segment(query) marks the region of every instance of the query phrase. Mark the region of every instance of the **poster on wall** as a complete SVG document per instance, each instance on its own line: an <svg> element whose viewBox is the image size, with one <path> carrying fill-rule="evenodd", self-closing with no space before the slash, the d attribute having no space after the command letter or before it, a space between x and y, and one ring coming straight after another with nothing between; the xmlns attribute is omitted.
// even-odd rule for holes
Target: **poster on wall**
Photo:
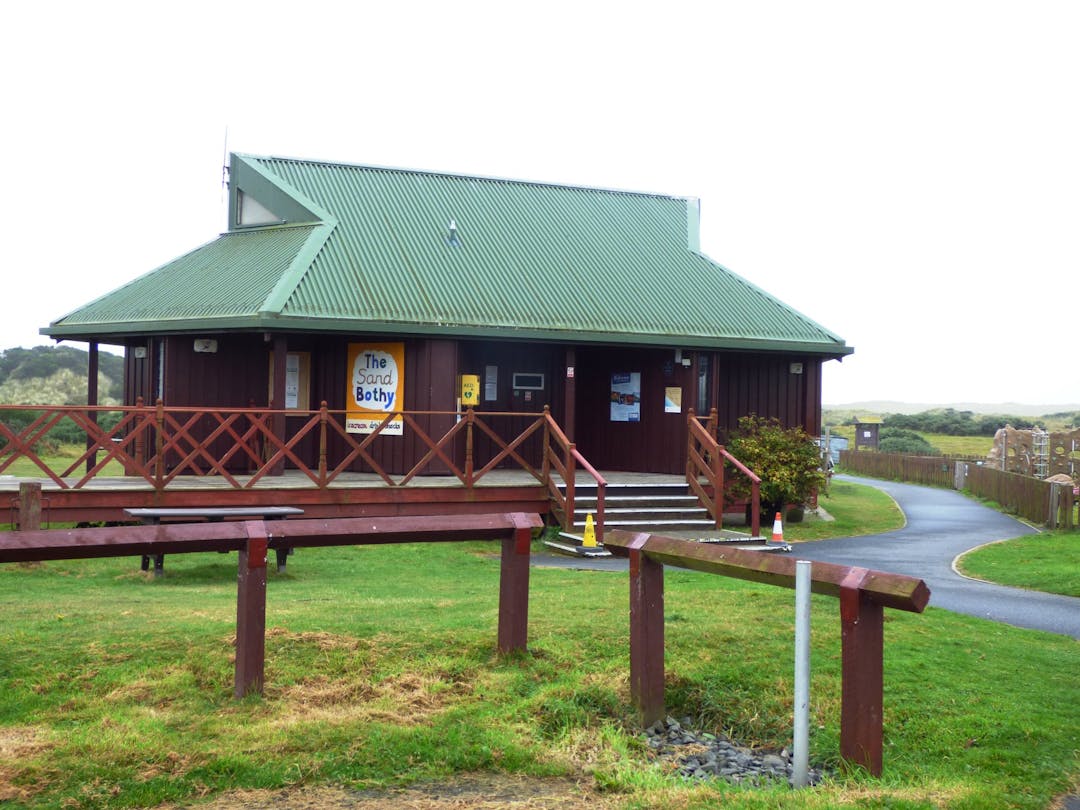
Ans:
<svg viewBox="0 0 1080 810"><path fill-rule="evenodd" d="M682 409L682 387L665 387L665 413L681 413Z"/></svg>
<svg viewBox="0 0 1080 810"><path fill-rule="evenodd" d="M299 408L300 375L300 358L298 354L289 352L286 356L286 372L285 409L295 409Z"/></svg>
<svg viewBox="0 0 1080 810"><path fill-rule="evenodd" d="M348 344L347 367L349 371L346 405L346 432L368 434L373 433L389 414L404 409L404 343L364 343L360 344ZM403 420L399 414L379 434L403 436Z"/></svg>
<svg viewBox="0 0 1080 810"><path fill-rule="evenodd" d="M640 422L640 409L641 393L640 372L631 373L613 373L611 377L611 412L610 420L614 422Z"/></svg>

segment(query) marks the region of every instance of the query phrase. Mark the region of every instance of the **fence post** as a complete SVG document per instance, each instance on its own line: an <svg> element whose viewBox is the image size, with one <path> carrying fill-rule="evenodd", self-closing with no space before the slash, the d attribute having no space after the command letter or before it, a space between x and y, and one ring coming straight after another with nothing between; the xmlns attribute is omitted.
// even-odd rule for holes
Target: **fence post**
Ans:
<svg viewBox="0 0 1080 810"><path fill-rule="evenodd" d="M320 406L320 423L318 475L320 488L326 488L327 466L327 431L328 409L327 402L323 399Z"/></svg>
<svg viewBox="0 0 1080 810"><path fill-rule="evenodd" d="M265 651L265 618L267 573L266 562L268 535L265 524L261 521L246 521L248 539L239 551L238 573L236 649L235 663L234 694L236 698L242 698L252 692L262 694L264 679Z"/></svg>
<svg viewBox="0 0 1080 810"><path fill-rule="evenodd" d="M164 485L163 481L164 467L163 449L164 443L164 407L162 399L158 398L156 402L156 409L155 416L156 426L155 449L155 488L159 494L162 490Z"/></svg>
<svg viewBox="0 0 1080 810"><path fill-rule="evenodd" d="M135 411L132 428L136 431L133 451L136 470L125 468L125 475L145 475L146 449L146 429L143 411L144 407L144 400L142 395L137 395L135 403Z"/></svg>
<svg viewBox="0 0 1080 810"><path fill-rule="evenodd" d="M474 411L471 406L466 409L466 432L465 455L465 481L466 487L471 489L473 485L474 457Z"/></svg>
<svg viewBox="0 0 1080 810"><path fill-rule="evenodd" d="M19 486L18 513L18 527L20 531L35 531L41 529L41 520L42 508L41 499L42 485L38 482L21 482Z"/></svg>
<svg viewBox="0 0 1080 810"><path fill-rule="evenodd" d="M524 523L519 522L515 529L513 538L502 540L497 645L499 653L527 650L527 631L531 534L531 527Z"/></svg>
<svg viewBox="0 0 1080 810"><path fill-rule="evenodd" d="M643 726L647 727L664 717L664 622L663 565L647 557L640 549L648 538L649 534L638 534L629 545L630 595L630 683L631 699L639 709Z"/></svg>
<svg viewBox="0 0 1080 810"><path fill-rule="evenodd" d="M883 702L883 608L866 597L861 588L868 569L852 568L840 584L841 646L842 667L840 753L844 761L865 767L871 775L880 776L882 768Z"/></svg>

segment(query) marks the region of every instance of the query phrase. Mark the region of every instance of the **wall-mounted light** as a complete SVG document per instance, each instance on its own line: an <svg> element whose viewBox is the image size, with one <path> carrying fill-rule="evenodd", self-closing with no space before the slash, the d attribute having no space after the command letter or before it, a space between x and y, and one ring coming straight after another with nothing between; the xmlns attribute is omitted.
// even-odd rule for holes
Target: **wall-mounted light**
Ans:
<svg viewBox="0 0 1080 810"><path fill-rule="evenodd" d="M803 374L803 364L800 362L794 362L790 364L789 369L791 374Z"/></svg>
<svg viewBox="0 0 1080 810"><path fill-rule="evenodd" d="M214 339L195 339L193 346L195 353L216 353L218 348L218 342Z"/></svg>

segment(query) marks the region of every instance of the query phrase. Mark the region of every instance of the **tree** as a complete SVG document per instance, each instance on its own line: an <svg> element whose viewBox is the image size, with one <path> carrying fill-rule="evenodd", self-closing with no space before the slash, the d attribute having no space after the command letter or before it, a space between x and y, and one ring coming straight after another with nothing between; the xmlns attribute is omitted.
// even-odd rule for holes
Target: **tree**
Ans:
<svg viewBox="0 0 1080 810"><path fill-rule="evenodd" d="M823 489L828 479L821 467L820 451L816 443L801 427L785 428L777 418L765 418L752 414L740 419L736 430L730 435L727 450L761 478L760 491L763 514L767 516L782 509L786 505L801 505L807 502L815 491ZM732 472L729 477L732 495L739 499L750 499L751 483L743 474Z"/></svg>

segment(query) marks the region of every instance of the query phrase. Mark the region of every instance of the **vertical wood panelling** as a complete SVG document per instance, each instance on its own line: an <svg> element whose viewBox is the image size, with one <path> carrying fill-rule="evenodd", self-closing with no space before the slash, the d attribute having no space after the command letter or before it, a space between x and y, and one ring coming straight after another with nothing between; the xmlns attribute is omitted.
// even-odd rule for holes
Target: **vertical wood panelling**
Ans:
<svg viewBox="0 0 1080 810"><path fill-rule="evenodd" d="M696 352L691 366L675 363L675 350L632 347L573 347L557 344L405 339L405 409L412 411L454 411L460 373L479 375L482 400L476 411L522 413L522 417L498 417L491 426L508 441L518 434L546 404L559 424L566 424L567 408L573 403L574 440L587 459L599 469L680 474L685 469L686 411L697 404L698 364L710 363L710 399L717 407L722 442L743 415L777 416L785 426L802 425L813 435L821 428L821 359L806 356L727 352ZM204 408L268 406L270 345L261 335L218 335L218 352L195 353L193 336L166 337L166 405ZM347 389L347 348L352 342L395 342L391 336L301 335L288 336L288 350L311 353L311 410L325 400L331 411L344 409ZM408 471L428 450L408 426L404 436L380 436L369 451L378 464L397 475ZM617 373L641 373L640 422L611 422L611 377ZM130 346L127 352L125 398L130 405L141 392L149 405L154 401L157 356L151 344L145 358L136 359ZM453 415L422 417L421 428L434 439L442 435L455 423ZM513 389L514 372L545 374L544 390L530 392ZM328 432L328 462L333 468L348 452L347 443L332 430ZM487 463L499 450L494 441L475 433L476 465ZM307 464L317 464L318 438L314 432L296 447ZM665 387L682 389L682 412L669 414L664 409ZM497 399L486 399L485 367L498 366ZM522 451L531 463L540 465L539 434ZM307 417L303 414L287 418L287 432L292 434ZM424 471L429 474L448 474L447 465L435 460ZM464 440L451 447L451 457L463 462ZM568 385L565 368L570 361L576 366L574 380ZM366 463L355 461L352 471L371 471ZM211 431L215 425L205 419L198 431ZM802 363L802 373L791 372L792 362Z"/></svg>
<svg viewBox="0 0 1080 810"><path fill-rule="evenodd" d="M546 405L550 406L555 419L559 420L564 409L565 388L564 347L548 344L474 342L460 343L460 374L477 374L480 379L480 403L476 408L477 413L495 412L528 414L521 417L493 417L489 425L508 442L527 428ZM492 440L478 431L474 431L474 461L478 468L489 461L501 450ZM514 389L513 373L544 374L543 390ZM522 446L521 455L532 465L540 465L542 434L536 433ZM486 366L496 366L498 370L496 399L488 400L485 382ZM513 461L503 466L517 466Z"/></svg>
<svg viewBox="0 0 1080 810"><path fill-rule="evenodd" d="M786 427L802 426L813 436L820 430L821 412L821 360L812 356L718 353L716 357L718 383L717 404L722 441L726 441L729 433L743 416L754 414L763 417L777 417ZM791 363L802 363L802 374L791 372Z"/></svg>
<svg viewBox="0 0 1080 810"><path fill-rule="evenodd" d="M580 348L578 352L576 429L578 447L590 462L600 469L680 474L685 468L685 419L693 384L693 368L674 363L674 350L620 348ZM612 373L641 373L641 416L639 422L611 422L611 383ZM669 414L664 411L665 387L681 387L683 395L682 412Z"/></svg>

